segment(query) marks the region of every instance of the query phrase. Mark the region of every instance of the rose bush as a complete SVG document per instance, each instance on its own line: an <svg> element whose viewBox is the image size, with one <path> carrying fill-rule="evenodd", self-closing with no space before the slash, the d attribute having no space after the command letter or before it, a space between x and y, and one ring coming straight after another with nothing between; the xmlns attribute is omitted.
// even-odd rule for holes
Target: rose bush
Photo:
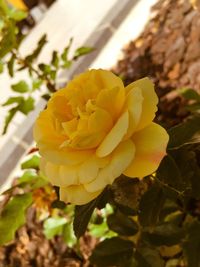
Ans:
<svg viewBox="0 0 200 267"><path fill-rule="evenodd" d="M64 88L53 94L49 101L46 109L40 113L34 127L34 136L41 155L41 171L49 180L53 184L60 187L60 197L62 201L68 202L80 205L87 203L99 195L108 184L112 184L114 180L122 174L131 177L136 177L141 178L154 172L158 167L166 152L166 148L168 141L168 135L164 128L153 122L157 108L158 99L154 90L153 83L147 78L142 79L132 83L126 87L124 87L122 80L111 72L99 69L100 70L90 70L76 77Z"/></svg>

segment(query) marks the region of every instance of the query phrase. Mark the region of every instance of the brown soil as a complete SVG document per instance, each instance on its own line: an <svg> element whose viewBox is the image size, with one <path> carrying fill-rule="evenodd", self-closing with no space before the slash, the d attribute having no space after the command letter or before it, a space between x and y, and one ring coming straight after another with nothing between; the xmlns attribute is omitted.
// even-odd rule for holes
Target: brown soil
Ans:
<svg viewBox="0 0 200 267"><path fill-rule="evenodd" d="M163 124L168 128L182 121L188 115L184 108L185 103L181 97L173 90L184 87L192 88L200 92L200 13L192 8L191 4L186 0L160 0L152 9L152 18L139 38L126 46L123 51L123 59L118 62L113 71L121 76L127 85L137 79L148 76L156 83L156 90L160 98L159 109L157 115L157 121Z"/></svg>

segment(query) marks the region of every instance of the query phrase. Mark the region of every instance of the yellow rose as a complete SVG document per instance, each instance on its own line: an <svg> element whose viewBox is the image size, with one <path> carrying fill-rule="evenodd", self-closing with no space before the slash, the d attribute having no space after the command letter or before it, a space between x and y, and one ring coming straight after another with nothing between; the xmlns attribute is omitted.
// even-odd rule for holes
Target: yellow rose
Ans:
<svg viewBox="0 0 200 267"><path fill-rule="evenodd" d="M152 82L147 78L142 79L132 83L126 87L124 87L122 80L111 72L99 69L100 70L90 70L76 77L64 88L53 94L45 110L41 112L34 126L34 137L37 143L41 156L41 170L51 183L60 187L60 197L62 201L68 202L80 205L87 203L99 195L108 184L112 184L114 180L122 174L132 177L137 177L141 178L154 172L158 167L162 159L166 153L166 148L168 141L168 135L162 127L152 122L155 116L158 101Z"/></svg>

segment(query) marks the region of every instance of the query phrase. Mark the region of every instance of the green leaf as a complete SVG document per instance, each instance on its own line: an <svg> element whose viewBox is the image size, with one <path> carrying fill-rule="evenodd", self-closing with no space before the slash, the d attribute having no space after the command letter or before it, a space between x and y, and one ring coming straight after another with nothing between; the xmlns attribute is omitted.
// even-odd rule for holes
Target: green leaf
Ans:
<svg viewBox="0 0 200 267"><path fill-rule="evenodd" d="M33 53L29 55L25 58L25 62L26 61L30 64L38 57L46 43L47 43L47 36L45 33L40 39L38 42L37 46L33 52Z"/></svg>
<svg viewBox="0 0 200 267"><path fill-rule="evenodd" d="M86 230L94 209L103 203L104 205L104 207L106 203L104 203L104 198L108 197L107 196L106 188L98 197L87 204L80 206L76 206L75 209L74 222L73 224L74 232L77 238L79 238L84 234ZM103 208L102 206L101 208Z"/></svg>
<svg viewBox="0 0 200 267"><path fill-rule="evenodd" d="M164 223L160 225L159 225L152 229L154 230L150 232L143 232L142 237L142 239L148 242L152 245L159 246L165 245L167 246L171 246L177 244L179 244L184 237L185 237L185 233L183 229L172 223Z"/></svg>
<svg viewBox="0 0 200 267"><path fill-rule="evenodd" d="M26 81L22 80L17 83L12 85L11 87L13 91L20 93L25 93L29 91L29 87Z"/></svg>
<svg viewBox="0 0 200 267"><path fill-rule="evenodd" d="M20 96L21 97L10 97L9 100L8 98L6 102L2 104L2 106L6 106L14 104L17 104L18 105L24 101L24 98Z"/></svg>
<svg viewBox="0 0 200 267"><path fill-rule="evenodd" d="M89 259L92 264L95 264L100 267L104 266L104 267L108 266L112 266L114 265L127 267L133 254L133 250L134 244L130 241L124 240L118 237L112 237L114 238L107 239L97 245L93 251L92 254Z"/></svg>
<svg viewBox="0 0 200 267"><path fill-rule="evenodd" d="M7 26L5 32L4 30L5 34L1 37L0 46L0 58L2 58L12 50L16 45L16 27L14 22L10 20L7 22Z"/></svg>
<svg viewBox="0 0 200 267"><path fill-rule="evenodd" d="M53 201L51 207L54 208L61 209L62 210L66 208L66 203L57 199L58 200Z"/></svg>
<svg viewBox="0 0 200 267"><path fill-rule="evenodd" d="M164 183L171 186L176 189L183 190L184 186L184 185L180 171L174 159L169 155L165 156L158 168L156 175L157 178Z"/></svg>
<svg viewBox="0 0 200 267"><path fill-rule="evenodd" d="M72 223L68 223L63 226L63 230L62 235L64 240L67 245L67 246L72 248L77 242L77 240L74 234L73 229L73 225Z"/></svg>
<svg viewBox="0 0 200 267"><path fill-rule="evenodd" d="M38 89L40 89L41 85L42 85L43 81L39 79L35 79L37 80L33 80L32 85L32 91L34 91Z"/></svg>
<svg viewBox="0 0 200 267"><path fill-rule="evenodd" d="M22 20L26 18L28 14L27 12L17 9L13 8L11 9L9 9L9 17L14 20L17 21L17 22Z"/></svg>
<svg viewBox="0 0 200 267"><path fill-rule="evenodd" d="M4 70L4 64L1 60L0 63L0 75Z"/></svg>
<svg viewBox="0 0 200 267"><path fill-rule="evenodd" d="M35 180L36 177L38 177L37 173L33 170L27 170L27 172L26 170L20 178L19 176L18 182L21 183L29 182L33 180Z"/></svg>
<svg viewBox="0 0 200 267"><path fill-rule="evenodd" d="M17 186L25 188L24 187L30 186L28 187L32 190L46 186L48 183L49 182L37 174L34 170L26 170L23 175L18 179L18 184Z"/></svg>
<svg viewBox="0 0 200 267"><path fill-rule="evenodd" d="M188 226L186 239L184 243L183 244L183 250L185 255L187 259L188 265L186 266L193 267L199 267L200 261L200 252L199 254L200 248L200 222L196 221L194 221Z"/></svg>
<svg viewBox="0 0 200 267"><path fill-rule="evenodd" d="M120 210L122 212L128 215L135 215L135 213L138 208L139 201L143 192L145 191L147 186L145 182L144 181L140 181L137 179L129 178L123 175L121 176L115 180L111 187L111 188L114 198L115 203Z"/></svg>
<svg viewBox="0 0 200 267"><path fill-rule="evenodd" d="M108 216L107 221L109 228L120 235L125 236L131 236L135 235L138 231L138 227L137 223L127 216L119 212L115 212L115 213Z"/></svg>
<svg viewBox="0 0 200 267"><path fill-rule="evenodd" d="M200 115L198 114L196 114L188 119L187 121L176 126L171 128L168 132L170 137L170 139L168 145L168 149L176 149L180 147L188 144L192 144L199 143L200 141L200 126L199 128L200 122Z"/></svg>
<svg viewBox="0 0 200 267"><path fill-rule="evenodd" d="M47 239L50 239L57 235L59 235L61 234L63 230L63 226L67 223L67 219L62 217L55 217L57 218L50 217L52 218L48 218L44 223L44 233Z"/></svg>
<svg viewBox="0 0 200 267"><path fill-rule="evenodd" d="M67 46L67 48L66 46L61 55L61 59L62 59L64 63L68 61L69 61L68 58L68 54L72 44L73 40L73 38L70 38L69 42Z"/></svg>
<svg viewBox="0 0 200 267"><path fill-rule="evenodd" d="M9 125L15 115L18 110L16 107L14 108L13 108L10 110L9 110L7 115L5 119L4 126L2 134L5 134L7 131Z"/></svg>
<svg viewBox="0 0 200 267"><path fill-rule="evenodd" d="M81 47L75 50L74 57L73 57L75 60L82 56L87 54L90 53L95 50L93 47L90 47L85 46Z"/></svg>
<svg viewBox="0 0 200 267"><path fill-rule="evenodd" d="M196 103L190 104L186 106L186 109L192 113L194 113L200 110L200 102Z"/></svg>
<svg viewBox="0 0 200 267"><path fill-rule="evenodd" d="M9 8L7 4L4 0L0 0L0 10L2 11L3 15L8 15L9 13Z"/></svg>
<svg viewBox="0 0 200 267"><path fill-rule="evenodd" d="M59 66L59 61L58 52L57 51L53 51L52 55L51 64L57 69Z"/></svg>
<svg viewBox="0 0 200 267"><path fill-rule="evenodd" d="M156 250L151 248L146 247L144 248L140 248L136 253L136 259L138 262L138 267L163 267L165 266L164 261L159 254L160 253Z"/></svg>
<svg viewBox="0 0 200 267"><path fill-rule="evenodd" d="M22 112L22 113L26 115L34 109L34 105L35 101L31 96L29 97L22 102L21 103L18 107L18 110Z"/></svg>
<svg viewBox="0 0 200 267"><path fill-rule="evenodd" d="M16 58L14 54L13 53L7 64L9 74L12 78L14 75L14 66L15 60Z"/></svg>
<svg viewBox="0 0 200 267"><path fill-rule="evenodd" d="M51 71L51 67L52 66L42 63L38 65L39 69L45 74L49 74Z"/></svg>
<svg viewBox="0 0 200 267"><path fill-rule="evenodd" d="M170 153L177 165L181 174L183 187L184 187L184 195L191 195L191 196L196 198L200 198L200 169L198 161L198 156L195 151L195 150L194 145L188 145L175 150L172 150ZM195 147L199 148L196 144Z"/></svg>
<svg viewBox="0 0 200 267"><path fill-rule="evenodd" d="M25 212L27 208L31 205L32 201L32 194L30 193L26 193L26 194L14 196L6 205L3 210L0 217L0 245L3 245L13 240L15 236L15 232L25 223Z"/></svg>
<svg viewBox="0 0 200 267"><path fill-rule="evenodd" d="M183 89L178 90L181 95L185 98L189 100L195 100L199 102L200 102L200 95L193 89L181 88Z"/></svg>
<svg viewBox="0 0 200 267"><path fill-rule="evenodd" d="M61 67L64 69L69 69L72 65L73 61L72 60L69 60L65 61L64 65L63 63Z"/></svg>
<svg viewBox="0 0 200 267"><path fill-rule="evenodd" d="M47 101L50 99L51 95L49 94L45 94L41 96L43 97L42 98Z"/></svg>
<svg viewBox="0 0 200 267"><path fill-rule="evenodd" d="M141 199L139 209L140 213L139 214L139 220L142 226L152 226L156 225L159 221L159 216L165 200L165 196L163 190L159 185L155 183L150 187L148 191L145 192Z"/></svg>
<svg viewBox="0 0 200 267"><path fill-rule="evenodd" d="M40 157L35 155L28 160L22 163L21 166L22 169L36 169L36 171L39 167L40 159Z"/></svg>
<svg viewBox="0 0 200 267"><path fill-rule="evenodd" d="M118 235L114 232L109 229L107 224L106 221L105 221L100 224L94 224L90 223L89 226L89 231L90 235L91 235L97 238L102 238L102 237L106 239L106 238L110 238Z"/></svg>

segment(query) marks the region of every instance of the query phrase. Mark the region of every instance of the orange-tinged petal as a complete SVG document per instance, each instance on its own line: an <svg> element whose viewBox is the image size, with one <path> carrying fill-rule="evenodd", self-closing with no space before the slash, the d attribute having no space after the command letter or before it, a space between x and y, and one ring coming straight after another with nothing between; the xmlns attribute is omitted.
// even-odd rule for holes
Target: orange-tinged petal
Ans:
<svg viewBox="0 0 200 267"><path fill-rule="evenodd" d="M99 157L104 157L110 154L117 146L122 140L127 131L128 127L128 122L129 118L128 111L127 111L123 113L109 133L108 133L103 141L97 149L96 154Z"/></svg>
<svg viewBox="0 0 200 267"><path fill-rule="evenodd" d="M155 172L166 153L166 149L169 137L165 129L159 125L152 122L150 125L140 131L135 133L132 138L136 148L136 152L135 157L132 162L129 166L124 172L124 174L130 177L137 177L141 178Z"/></svg>
<svg viewBox="0 0 200 267"><path fill-rule="evenodd" d="M138 131L144 128L149 124L151 123L155 116L155 114L157 110L158 98L156 94L154 89L154 85L148 77L141 79L130 84L125 88L127 93L131 91L134 88L140 88L142 92L143 99L142 112L141 116L140 121L137 127L137 131Z"/></svg>
<svg viewBox="0 0 200 267"><path fill-rule="evenodd" d="M95 180L90 183L86 184L84 184L85 189L90 192L94 192L99 190L103 190L108 184L112 184L115 179L120 176L129 165L133 159L135 154L135 147L132 141L130 139L128 140L123 142L119 144L119 146L115 149L111 155L111 158L109 162L105 167L100 170Z"/></svg>
<svg viewBox="0 0 200 267"><path fill-rule="evenodd" d="M61 187L60 190L60 200L65 202L67 203L71 203L77 205L83 205L89 202L98 196L101 192L102 191L92 192L92 193L85 190L84 186L80 185L73 185L71 186L65 187Z"/></svg>

